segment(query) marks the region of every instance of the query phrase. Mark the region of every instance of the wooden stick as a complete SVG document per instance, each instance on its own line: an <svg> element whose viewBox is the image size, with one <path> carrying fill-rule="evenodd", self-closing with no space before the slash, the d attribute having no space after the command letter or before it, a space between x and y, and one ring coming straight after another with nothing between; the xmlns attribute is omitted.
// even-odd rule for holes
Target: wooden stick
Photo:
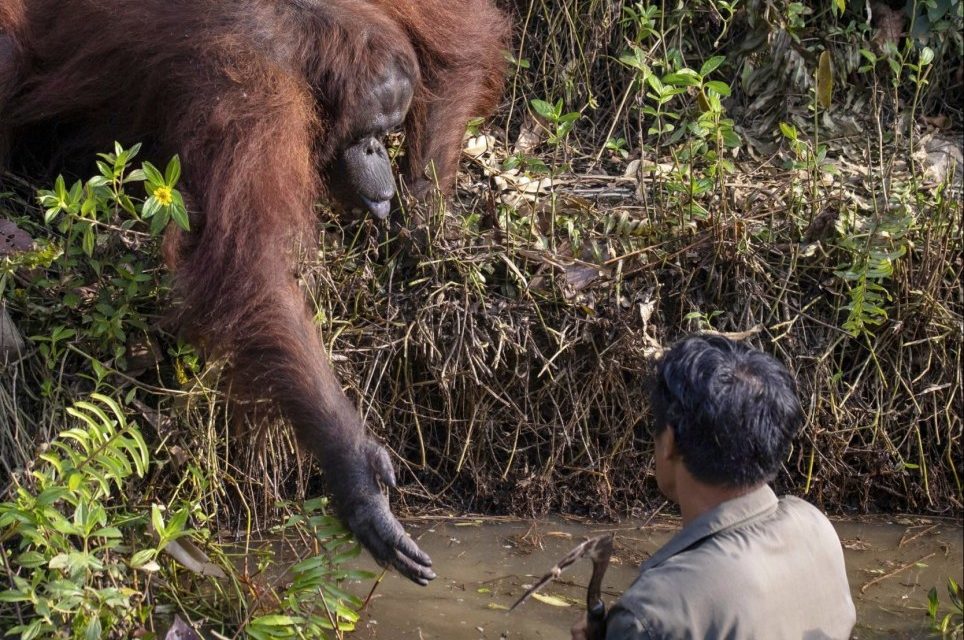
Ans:
<svg viewBox="0 0 964 640"><path fill-rule="evenodd" d="M910 531L906 531L899 542L898 549L902 548L906 544L911 542L917 539L933 530L939 526L939 524L934 524L926 528L907 538L907 534Z"/></svg>
<svg viewBox="0 0 964 640"><path fill-rule="evenodd" d="M862 595L867 589L871 586L896 575L911 567L936 555L936 552L932 552L917 560L906 564L886 574L877 577L871 580L862 586L860 591Z"/></svg>

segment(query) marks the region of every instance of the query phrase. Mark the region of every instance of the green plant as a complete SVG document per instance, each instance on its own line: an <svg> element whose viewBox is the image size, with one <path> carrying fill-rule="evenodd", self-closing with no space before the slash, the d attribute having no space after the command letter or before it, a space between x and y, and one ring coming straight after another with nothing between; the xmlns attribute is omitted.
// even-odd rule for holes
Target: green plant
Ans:
<svg viewBox="0 0 964 640"><path fill-rule="evenodd" d="M717 309L707 313L699 311L693 311L688 313L684 316L684 320L692 323L694 332L705 331L714 329L713 320L718 316L722 315L723 311Z"/></svg>
<svg viewBox="0 0 964 640"><path fill-rule="evenodd" d="M564 144L575 124L583 115L579 112L564 112L563 100L559 99L554 104L538 99L529 101L534 111L545 120L548 126L548 144L554 147Z"/></svg>
<svg viewBox="0 0 964 640"><path fill-rule="evenodd" d="M190 381L190 376L197 375L201 370L202 365L200 356L193 346L179 339L176 345L168 349L168 354L173 359L175 371L175 378L179 384L186 384Z"/></svg>
<svg viewBox="0 0 964 640"><path fill-rule="evenodd" d="M518 169L525 173L539 175L549 174L551 171L547 164L539 157L528 155L521 152L509 155L502 164L503 170L507 170Z"/></svg>
<svg viewBox="0 0 964 640"><path fill-rule="evenodd" d="M805 175L805 185L799 185L794 176L790 191L798 198L796 204L806 211L806 218L797 221L799 227L806 226L814 217L813 207L822 200L821 195L826 176L833 176L839 172L835 164L827 159L828 145L819 142L816 137L812 140L806 139L794 125L781 121L778 126L782 135L787 141L794 156L786 163L787 168Z"/></svg>
<svg viewBox="0 0 964 640"><path fill-rule="evenodd" d="M660 145L669 145L675 168L673 179L667 181L666 187L672 199L680 208L680 226L687 226L692 219L707 219L711 214L699 201L715 189L724 193L724 177L736 170L727 151L740 147L741 141L732 119L727 117L722 98L730 95L731 89L726 82L709 78L725 63L725 56L714 56L704 62L698 71L681 64L677 55L667 55L665 59L655 63L673 70L661 76L653 71L646 51L638 44L630 44L630 50L620 57L620 62L635 71L634 85L644 98L640 111L650 119L646 135L653 136L654 143L650 148L658 155ZM676 97L695 95L696 110L688 111L672 108ZM720 198L725 206L726 198Z"/></svg>
<svg viewBox="0 0 964 640"><path fill-rule="evenodd" d="M853 208L842 212L836 223L838 235L837 244L850 260L834 273L846 283L849 302L843 307L848 313L841 327L853 336L872 334L872 329L884 323L888 316L886 305L892 298L884 284L893 276L895 263L907 252L908 235L915 223L915 219L909 207L897 206L891 211L872 216L860 215Z"/></svg>
<svg viewBox="0 0 964 640"><path fill-rule="evenodd" d="M177 155L170 160L163 175L147 161L135 168L133 164L141 145L126 148L116 143L113 152L99 154L98 173L85 182L75 181L69 188L62 175L57 177L52 188L38 190L38 200L43 210L43 226L29 220L17 221L32 226L40 247L32 261L41 268L20 269L21 276L15 277L12 267L0 273L0 291L6 290L15 307L41 309L39 314L24 313L30 320L25 325L51 374L59 370L67 357L84 357L102 368L126 370L131 347L146 342L150 317L167 288L162 272L155 265L157 239L171 220L186 231L189 225L183 198L176 188L181 173ZM145 198L129 195L132 183L145 183ZM53 393L52 377L44 385L44 393Z"/></svg>
<svg viewBox="0 0 964 640"><path fill-rule="evenodd" d="M628 157L629 152L626 148L627 144L626 138L618 137L616 138L609 138L605 145L605 149L624 159Z"/></svg>
<svg viewBox="0 0 964 640"><path fill-rule="evenodd" d="M942 615L940 608L940 601L937 588L933 587L929 590L927 611L931 624L931 630L943 637L960 638L964 632L964 603L961 586L952 578L947 577L947 592L950 603L950 610Z"/></svg>
<svg viewBox="0 0 964 640"><path fill-rule="evenodd" d="M254 617L245 627L245 633L255 640L270 640L292 638L323 638L326 631L352 631L358 619L357 611L363 603L360 599L342 589L339 585L346 580L367 580L374 577L370 572L344 569L341 564L360 555L360 548L338 519L326 513L327 499L319 498L303 502L302 512L291 516L276 532L281 536L296 529L305 530L313 539L317 552L310 557L297 563L290 568L291 582L276 596L278 603L278 611Z"/></svg>
<svg viewBox="0 0 964 640"><path fill-rule="evenodd" d="M620 62L636 70L634 85L650 100L642 108L642 112L651 117L651 123L647 131L649 135L661 136L674 130L676 126L666 120L677 120L679 116L674 112L665 110L664 107L676 96L685 92L684 88L666 84L655 74L647 61L649 57L643 48L635 44L630 44L630 52L623 54L620 58Z"/></svg>
<svg viewBox="0 0 964 640"><path fill-rule="evenodd" d="M631 42L639 44L658 34L657 20L664 17L657 5L638 1L624 6L621 18L621 26L630 32L630 38Z"/></svg>
<svg viewBox="0 0 964 640"><path fill-rule="evenodd" d="M890 70L892 97L895 105L901 105L900 91L904 83L904 77L906 73L913 89L913 95L910 102L909 127L908 134L910 149L914 147L913 140L914 128L912 123L916 122L916 114L920 104L923 91L929 83L928 77L933 69L932 63L935 57L934 50L926 46L916 50L911 40L907 38L903 47L899 49L892 43L884 45L883 56ZM872 71L880 60L877 55L866 49L861 49L860 54L868 62L859 69L863 71ZM916 62L912 61L916 52Z"/></svg>
<svg viewBox="0 0 964 640"><path fill-rule="evenodd" d="M260 571L270 570L279 577L244 597L250 582L206 531L191 529L190 523L208 520L199 507L199 495L211 480L188 469L175 492L147 506L137 495L133 480L144 477L154 462L137 425L127 421L121 402L106 395L93 394L90 401L79 401L66 411L76 422L46 446L26 479L14 486L10 500L0 503L0 548L11 587L0 593L0 624L21 638L125 638L157 624L156 615L169 616L172 604L202 615L225 632L240 628L254 640L281 638L324 638L327 631L341 632L353 629L362 601L340 588L343 581L371 579L369 572L346 569L344 563L358 556L360 548L337 518L326 513L326 499L309 500L274 533L281 540L292 535L292 546L306 548L306 557L286 570L270 546L259 551ZM188 570L227 579L235 594L225 593L223 582L197 590L195 580L186 583L177 577L183 563ZM218 563L212 566L199 547L207 547ZM199 564L218 567L212 572L199 570ZM169 556L162 558L161 551L176 546Z"/></svg>
<svg viewBox="0 0 964 640"><path fill-rule="evenodd" d="M109 633L114 637L123 637L134 630L151 608L133 586L133 571L154 569L149 563L166 541L144 545L143 519L132 512L124 500L131 476L143 478L148 469L149 451L136 425L128 423L119 404L105 395L93 394L92 402L80 401L66 411L77 421L50 443L22 484L15 484L11 500L0 504L0 538L5 542L2 551L12 587L0 593L0 602L16 605L0 616L18 621L6 633L28 640L35 638L99 638Z"/></svg>
<svg viewBox="0 0 964 640"><path fill-rule="evenodd" d="M121 228L128 229L134 226L132 222L152 219L151 230L155 235L161 232L171 218L186 231L189 227L187 215L182 196L175 188L180 176L180 164L177 155L171 158L163 176L150 162L143 162L140 169L131 169L130 164L141 148L140 143L126 149L116 142L113 153L100 153L97 165L100 173L83 183L78 180L68 190L63 175L57 177L52 190L38 189L38 199L44 210L44 222L49 225L58 219L57 228L70 240L77 236L81 237L80 244L86 254L92 257L96 238L95 226L120 222ZM126 191L126 184L145 181L148 198L139 204ZM133 221L120 220L118 216L120 209L130 215Z"/></svg>

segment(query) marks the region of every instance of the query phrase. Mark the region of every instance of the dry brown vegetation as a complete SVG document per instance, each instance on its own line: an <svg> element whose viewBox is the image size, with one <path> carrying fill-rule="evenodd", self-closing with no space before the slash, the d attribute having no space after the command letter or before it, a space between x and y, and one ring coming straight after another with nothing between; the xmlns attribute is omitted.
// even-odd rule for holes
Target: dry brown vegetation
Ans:
<svg viewBox="0 0 964 640"><path fill-rule="evenodd" d="M517 31L512 76L501 115L469 141L458 198L446 211L428 211L426 228L414 232L323 215L323 246L305 270L305 284L336 367L374 432L397 456L404 505L414 512L432 509L539 514L552 510L609 515L646 511L661 502L650 478L649 442L632 437L647 417L644 383L651 356L684 333L703 329L738 334L786 362L796 375L809 419L777 483L828 508L962 514L962 238L960 174L942 170L946 158L960 157L961 38L935 20L923 36L936 57L917 72L922 45L891 38L853 6L842 15L798 13L799 5L750 2L731 16L725 2L697 2L645 19L642 3L515 2ZM275 500L317 491L308 461L297 459L286 431L267 431L254 447L224 444L228 432L239 428L216 399L214 370L197 378L190 373L190 353L153 328L130 331L123 363L108 349L100 358L105 374L97 381L137 400L128 404L178 469L199 469L221 483L208 486L207 503L225 528L265 525L275 513ZM62 407L92 384L88 356L100 353L81 338L52 367L40 361L36 348L0 376L0 459L13 472L61 427ZM54 288L30 289L23 271L7 292L11 314L26 335L50 335L42 295L63 295ZM813 74L822 51L830 52L835 81L831 105L818 106ZM683 68L697 70L718 54L726 58L695 85L665 79ZM654 85L649 74L680 90L652 113ZM1 205L19 215L34 209L27 194ZM128 250L147 239L116 227L117 240ZM725 84L732 95L713 105L711 79ZM862 70L861 47L879 58L875 68ZM946 20L961 25L953 6Z"/></svg>

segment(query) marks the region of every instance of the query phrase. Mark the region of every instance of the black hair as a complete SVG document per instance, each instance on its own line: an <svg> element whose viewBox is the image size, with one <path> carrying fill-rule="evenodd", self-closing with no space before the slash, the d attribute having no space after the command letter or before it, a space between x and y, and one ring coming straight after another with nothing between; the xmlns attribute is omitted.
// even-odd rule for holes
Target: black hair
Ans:
<svg viewBox="0 0 964 640"><path fill-rule="evenodd" d="M686 469L697 479L708 484L736 487L750 486L772 479L776 474L792 440L802 426L803 416L793 380L786 368L772 356L720 336L696 336L683 339L672 347L659 361L651 391L654 435L672 427L676 445Z"/></svg>

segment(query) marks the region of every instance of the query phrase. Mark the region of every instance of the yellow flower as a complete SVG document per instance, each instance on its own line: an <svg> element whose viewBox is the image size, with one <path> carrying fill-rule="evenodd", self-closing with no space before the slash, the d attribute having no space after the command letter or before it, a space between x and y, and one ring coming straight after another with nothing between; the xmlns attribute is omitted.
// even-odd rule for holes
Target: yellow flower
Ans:
<svg viewBox="0 0 964 640"><path fill-rule="evenodd" d="M172 205L173 200L171 187L161 185L153 190L153 195L160 204L164 206Z"/></svg>

